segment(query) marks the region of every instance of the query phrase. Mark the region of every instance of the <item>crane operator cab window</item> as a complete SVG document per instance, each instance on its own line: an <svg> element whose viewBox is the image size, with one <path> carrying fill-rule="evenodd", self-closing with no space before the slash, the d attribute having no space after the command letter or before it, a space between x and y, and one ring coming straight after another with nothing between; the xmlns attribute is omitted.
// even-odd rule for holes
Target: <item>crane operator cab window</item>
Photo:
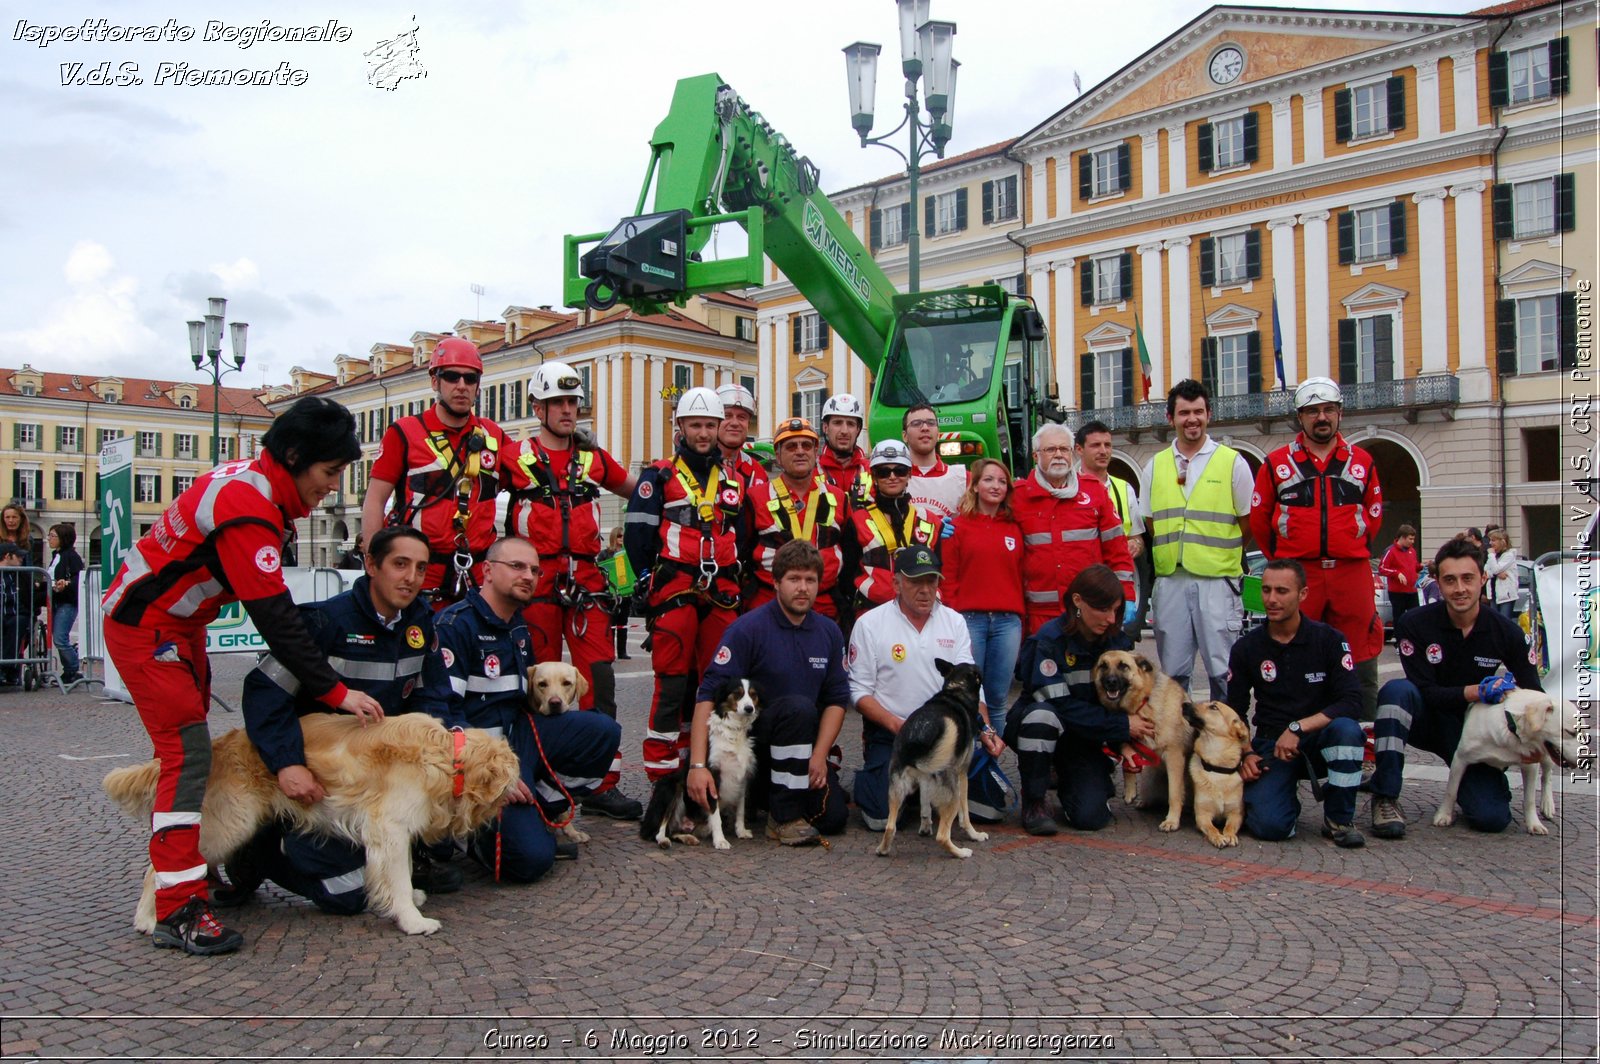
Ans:
<svg viewBox="0 0 1600 1064"><path fill-rule="evenodd" d="M885 365L885 385L880 398L892 406L905 407L925 402L940 405L978 401L989 393L997 363L996 357L1002 313L1000 308L984 306L910 312L896 336Z"/></svg>

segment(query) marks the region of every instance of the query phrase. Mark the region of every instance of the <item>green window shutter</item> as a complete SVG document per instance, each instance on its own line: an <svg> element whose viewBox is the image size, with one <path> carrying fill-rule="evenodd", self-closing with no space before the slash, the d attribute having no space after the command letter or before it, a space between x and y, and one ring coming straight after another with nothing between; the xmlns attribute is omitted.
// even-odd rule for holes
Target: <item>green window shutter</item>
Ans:
<svg viewBox="0 0 1600 1064"><path fill-rule="evenodd" d="M1088 200L1093 196L1093 166L1092 153L1085 151L1078 158L1078 174L1079 194L1081 199Z"/></svg>
<svg viewBox="0 0 1600 1064"><path fill-rule="evenodd" d="M1558 340L1559 368L1563 370L1572 370L1577 368L1577 317L1576 294L1568 291L1559 297L1559 333Z"/></svg>
<svg viewBox="0 0 1600 1064"><path fill-rule="evenodd" d="M155 435L155 457L162 457L164 433L158 432Z"/></svg>
<svg viewBox="0 0 1600 1064"><path fill-rule="evenodd" d="M63 427L58 424L55 428L55 450L59 452L63 450Z"/></svg>
<svg viewBox="0 0 1600 1064"><path fill-rule="evenodd" d="M1201 384L1211 393L1215 395L1218 363L1218 353L1219 343L1216 337L1202 337L1201 342Z"/></svg>
<svg viewBox="0 0 1600 1064"><path fill-rule="evenodd" d="M936 218L935 196L927 196L924 200L925 215L924 222L924 234L930 236L934 235Z"/></svg>
<svg viewBox="0 0 1600 1064"><path fill-rule="evenodd" d="M1408 249L1406 213L1405 201L1401 199L1390 204L1390 248L1389 253L1391 257L1399 257L1405 255Z"/></svg>
<svg viewBox="0 0 1600 1064"><path fill-rule="evenodd" d="M1374 345L1376 349L1374 358L1375 380L1380 382L1393 380L1395 376L1394 368L1393 317L1382 315L1373 319L1374 329Z"/></svg>
<svg viewBox="0 0 1600 1064"><path fill-rule="evenodd" d="M801 416L802 400L800 393L796 392L791 396L791 417L798 418Z"/></svg>
<svg viewBox="0 0 1600 1064"><path fill-rule="evenodd" d="M1254 111L1250 111L1244 117L1243 126L1244 142L1243 146L1244 154L1244 160L1247 165L1256 163L1259 156L1259 115Z"/></svg>
<svg viewBox="0 0 1600 1064"><path fill-rule="evenodd" d="M1513 188L1510 184L1497 183L1492 186L1491 196L1493 225L1493 234L1495 239L1511 239L1514 235L1514 211Z"/></svg>
<svg viewBox="0 0 1600 1064"><path fill-rule="evenodd" d="M1247 278L1251 280L1259 279L1262 275L1262 260L1261 233L1259 229L1253 228L1246 233L1246 262Z"/></svg>
<svg viewBox="0 0 1600 1064"><path fill-rule="evenodd" d="M912 209L910 202L900 205L901 220L900 231L902 235L902 241L904 241L911 227L912 215L911 213Z"/></svg>
<svg viewBox="0 0 1600 1064"><path fill-rule="evenodd" d="M1338 321L1337 326L1338 339L1339 383L1343 385L1353 385L1358 383L1357 352L1357 321L1347 318Z"/></svg>
<svg viewBox="0 0 1600 1064"><path fill-rule="evenodd" d="M821 318L819 314L819 326L818 330L819 342L819 350L828 350L831 339L831 329L826 320Z"/></svg>
<svg viewBox="0 0 1600 1064"><path fill-rule="evenodd" d="M1575 199L1575 175L1569 172L1556 175L1554 180L1556 229L1561 232L1573 231L1575 227L1576 204Z"/></svg>
<svg viewBox="0 0 1600 1064"><path fill-rule="evenodd" d="M1508 53L1493 50L1488 56L1488 70L1490 105L1494 108L1503 108L1509 104L1509 84Z"/></svg>
<svg viewBox="0 0 1600 1064"><path fill-rule="evenodd" d="M63 497L61 489L62 479L62 475L59 471L53 479L51 498L60 501Z"/></svg>
<svg viewBox="0 0 1600 1064"><path fill-rule="evenodd" d="M1552 40L1549 44L1549 62L1551 95L1556 96L1565 95L1569 92L1570 80L1569 41L1567 37L1561 37Z"/></svg>
<svg viewBox="0 0 1600 1064"><path fill-rule="evenodd" d="M880 211L874 210L871 212L869 225L871 250L875 252L881 248L882 244Z"/></svg>
<svg viewBox="0 0 1600 1064"><path fill-rule="evenodd" d="M1131 147L1126 141L1117 146L1118 187L1122 192L1131 189Z"/></svg>
<svg viewBox="0 0 1600 1064"><path fill-rule="evenodd" d="M1355 257L1355 216L1353 211L1344 211L1339 213L1337 223L1338 249L1338 260L1340 264L1348 264L1353 262Z"/></svg>
<svg viewBox="0 0 1600 1064"><path fill-rule="evenodd" d="M1247 390L1249 394L1260 394L1262 390L1261 333L1257 330L1248 334L1247 341Z"/></svg>
<svg viewBox="0 0 1600 1064"><path fill-rule="evenodd" d="M992 224L994 220L994 199L995 181L984 181L981 186L982 208L982 220L985 225Z"/></svg>
<svg viewBox="0 0 1600 1064"><path fill-rule="evenodd" d="M1134 282L1134 265L1132 252L1122 252L1120 258L1120 298L1124 301L1130 300L1133 294Z"/></svg>
<svg viewBox="0 0 1600 1064"><path fill-rule="evenodd" d="M1497 368L1498 373L1502 375L1514 375L1517 371L1516 346L1517 337L1516 300L1500 299L1495 302L1495 329Z"/></svg>
<svg viewBox="0 0 1600 1064"><path fill-rule="evenodd" d="M1199 274L1200 284L1203 288L1214 286L1216 281L1215 258L1215 238L1206 237L1201 239L1199 257Z"/></svg>
<svg viewBox="0 0 1600 1064"><path fill-rule="evenodd" d="M1352 94L1350 89L1339 89L1334 94L1335 130L1335 138L1337 142L1342 143L1348 142L1352 137L1353 122L1352 115Z"/></svg>
<svg viewBox="0 0 1600 1064"><path fill-rule="evenodd" d="M1405 80L1403 76L1392 76L1386 82L1387 102L1387 123L1389 131L1403 130L1406 121Z"/></svg>
<svg viewBox="0 0 1600 1064"><path fill-rule="evenodd" d="M1093 354L1085 354L1080 357L1080 394L1079 409L1088 410L1096 408L1095 387L1095 363Z"/></svg>
<svg viewBox="0 0 1600 1064"><path fill-rule="evenodd" d="M956 190L956 231L964 231L968 226L968 190L963 187Z"/></svg>
<svg viewBox="0 0 1600 1064"><path fill-rule="evenodd" d="M1134 370L1133 348L1125 347L1120 351L1121 371L1121 389L1120 402L1122 407L1127 408L1134 406L1134 388L1133 384Z"/></svg>
<svg viewBox="0 0 1600 1064"><path fill-rule="evenodd" d="M1094 299L1095 264L1093 259L1083 259L1080 264L1080 303L1084 306L1093 305Z"/></svg>
<svg viewBox="0 0 1600 1064"><path fill-rule="evenodd" d="M796 315L791 317L790 321L791 327L791 350L792 354L797 355L801 353L801 341L802 335L801 320L801 316Z"/></svg>
<svg viewBox="0 0 1600 1064"><path fill-rule="evenodd" d="M1209 123L1204 123L1198 127L1196 140L1197 162L1198 169L1204 173L1214 169L1214 127Z"/></svg>

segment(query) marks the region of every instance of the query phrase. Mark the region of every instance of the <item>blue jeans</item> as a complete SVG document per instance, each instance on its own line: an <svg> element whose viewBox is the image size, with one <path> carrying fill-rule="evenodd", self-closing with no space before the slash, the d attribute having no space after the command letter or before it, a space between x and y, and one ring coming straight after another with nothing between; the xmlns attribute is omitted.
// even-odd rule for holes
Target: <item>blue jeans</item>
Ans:
<svg viewBox="0 0 1600 1064"><path fill-rule="evenodd" d="M1368 788L1377 797L1398 798L1403 784L1404 753L1407 744L1434 754L1447 762L1452 762L1464 727L1465 715L1428 709L1418 688L1408 680L1398 679L1387 682L1380 691L1378 712L1375 724L1376 770ZM1474 830L1492 833L1503 831L1511 823L1510 789L1505 770L1478 762L1466 768L1457 797L1466 825Z"/></svg>
<svg viewBox="0 0 1600 1064"><path fill-rule="evenodd" d="M53 642L59 656L64 674L68 676L78 674L80 665L78 651L71 641L71 635L78 613L78 606L70 604L56 604L52 618Z"/></svg>
<svg viewBox="0 0 1600 1064"><path fill-rule="evenodd" d="M1019 614L1002 612L969 611L963 613L971 640L974 659L982 674L984 699L992 726L1001 734L1004 730L1009 690L1022 640L1022 619Z"/></svg>
<svg viewBox="0 0 1600 1064"><path fill-rule="evenodd" d="M1336 824L1353 825L1365 740L1359 722L1348 718L1335 718L1324 728L1301 737L1301 748L1308 756L1313 768L1326 777L1323 801L1325 818ZM1274 757L1275 741L1258 737L1253 744L1253 752L1262 758L1263 776L1244 785L1245 827L1254 837L1266 841L1280 841L1294 836L1301 807L1298 795L1298 782L1306 777L1306 758L1298 757L1287 764Z"/></svg>

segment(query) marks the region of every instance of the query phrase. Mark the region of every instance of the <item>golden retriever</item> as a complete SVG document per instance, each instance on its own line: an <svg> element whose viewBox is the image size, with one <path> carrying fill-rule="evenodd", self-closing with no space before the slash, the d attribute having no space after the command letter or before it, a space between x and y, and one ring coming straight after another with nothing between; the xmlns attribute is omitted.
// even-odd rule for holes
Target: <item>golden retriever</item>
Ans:
<svg viewBox="0 0 1600 1064"><path fill-rule="evenodd" d="M413 837L429 843L467 835L494 818L519 778L518 759L506 742L477 729L465 730L458 768L453 733L434 718L420 713L394 716L364 727L358 717L342 714L312 714L301 718L307 765L328 795L308 807L286 797L243 730L234 730L214 740L211 768L202 808L200 850L214 869L276 817L295 830L345 838L366 847L365 886L371 911L392 917L406 934L432 934L440 922L422 916L417 907L426 897L411 887L410 847ZM106 794L132 817L149 824L159 775L158 759L109 772L102 784ZM154 870L147 871L134 925L140 932L151 933L155 925ZM454 796L458 771L462 782L460 798Z"/></svg>
<svg viewBox="0 0 1600 1064"><path fill-rule="evenodd" d="M561 661L553 661L536 664L527 670L526 695L530 707L543 716L550 717L569 711L577 711L582 697L588 693L590 686L575 666ZM562 834L575 843L588 843L591 837L576 825L576 821L580 813L578 803L573 803L566 822L560 829Z"/></svg>
<svg viewBox="0 0 1600 1064"><path fill-rule="evenodd" d="M1197 828L1213 846L1220 848L1238 846L1238 830L1243 822L1244 781L1238 772L1244 758L1250 751L1249 731L1234 709L1219 700L1183 706L1183 716L1197 731L1189 766L1189 776L1194 788L1193 807ZM1223 829L1219 831L1215 823L1224 819Z"/></svg>
<svg viewBox="0 0 1600 1064"><path fill-rule="evenodd" d="M1145 717L1155 725L1155 736L1151 745L1166 770L1168 811L1159 827L1162 832L1177 831L1185 798L1185 775L1194 740L1193 730L1184 717L1185 692L1174 680L1159 671L1142 655L1128 651L1108 651L1100 656L1093 668L1093 680L1098 700L1107 709ZM1124 770L1124 798L1130 805L1137 801L1137 773Z"/></svg>

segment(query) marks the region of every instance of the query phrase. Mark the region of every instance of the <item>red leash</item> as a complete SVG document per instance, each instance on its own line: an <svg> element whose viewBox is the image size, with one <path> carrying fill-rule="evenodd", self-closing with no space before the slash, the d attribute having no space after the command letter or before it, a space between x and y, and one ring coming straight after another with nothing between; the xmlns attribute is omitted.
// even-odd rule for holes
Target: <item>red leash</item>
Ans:
<svg viewBox="0 0 1600 1064"><path fill-rule="evenodd" d="M1160 764L1160 758L1151 748L1137 741L1130 741L1129 745L1134 749L1134 762L1133 766L1128 766L1118 751L1114 750L1107 744L1102 747L1103 753L1114 761L1124 765L1126 771L1137 773L1146 767L1152 767Z"/></svg>

